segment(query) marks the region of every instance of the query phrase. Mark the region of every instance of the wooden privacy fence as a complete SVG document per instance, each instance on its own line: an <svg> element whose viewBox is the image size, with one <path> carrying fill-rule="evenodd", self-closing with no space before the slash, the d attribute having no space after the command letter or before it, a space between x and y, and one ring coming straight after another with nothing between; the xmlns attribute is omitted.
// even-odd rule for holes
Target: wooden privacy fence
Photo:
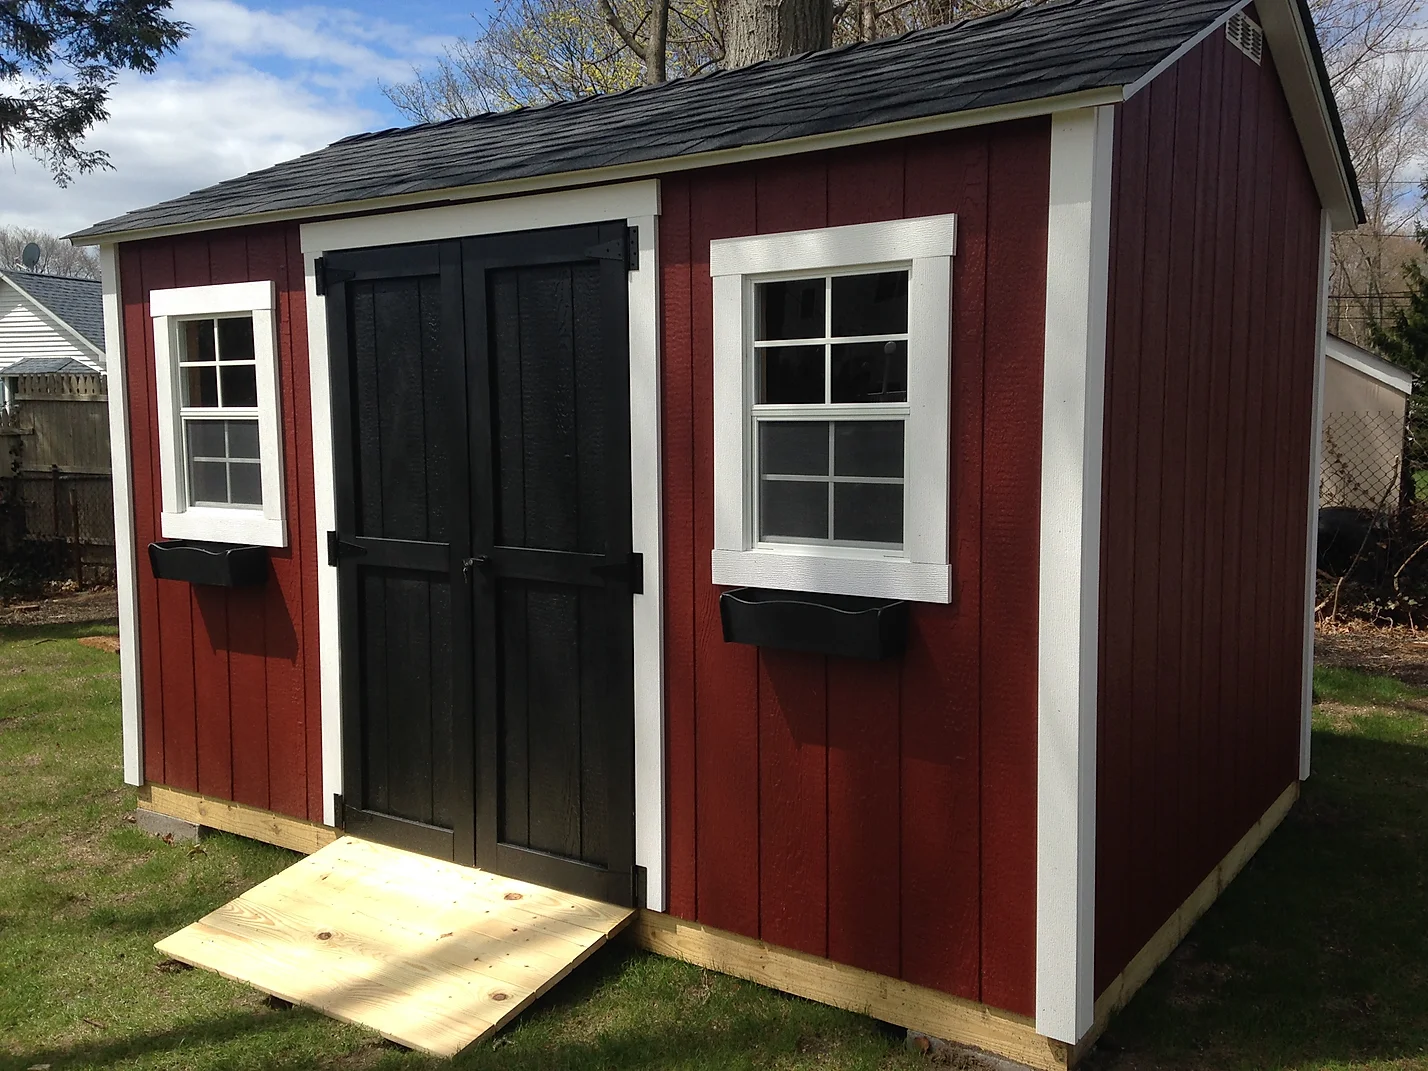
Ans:
<svg viewBox="0 0 1428 1071"><path fill-rule="evenodd" d="M25 541L53 544L55 579L65 575L79 582L111 578L114 566L115 531L111 477L109 473L63 472L54 466L48 471L21 471L11 479L10 508L19 510L19 527Z"/></svg>

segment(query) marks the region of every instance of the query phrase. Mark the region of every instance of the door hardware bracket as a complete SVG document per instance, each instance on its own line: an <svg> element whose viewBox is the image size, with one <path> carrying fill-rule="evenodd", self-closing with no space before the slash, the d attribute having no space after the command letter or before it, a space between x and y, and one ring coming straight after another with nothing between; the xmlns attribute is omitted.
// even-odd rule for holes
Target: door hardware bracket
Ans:
<svg viewBox="0 0 1428 1071"><path fill-rule="evenodd" d="M330 566L338 565L339 559L345 557L364 556L367 552L366 548L352 542L341 539L336 531L328 531L327 536L327 561Z"/></svg>
<svg viewBox="0 0 1428 1071"><path fill-rule="evenodd" d="M615 558L605 563L591 567L590 572L599 577L626 581L629 585L632 594L643 594L643 555L638 552L632 552L622 558Z"/></svg>

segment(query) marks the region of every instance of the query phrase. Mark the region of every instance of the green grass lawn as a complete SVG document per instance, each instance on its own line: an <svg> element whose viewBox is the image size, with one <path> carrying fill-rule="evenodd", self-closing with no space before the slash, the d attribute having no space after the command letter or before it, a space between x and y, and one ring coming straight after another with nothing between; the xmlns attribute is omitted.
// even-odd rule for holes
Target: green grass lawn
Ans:
<svg viewBox="0 0 1428 1071"><path fill-rule="evenodd" d="M289 864L297 857L283 850L219 833L193 849L148 838L125 819L135 805L134 791L121 785L118 658L75 643L80 636L114 631L101 625L0 629L0 1069L157 1068L173 1069L316 1068L421 1068L445 1063L399 1049L369 1033L308 1011L270 1007L261 994L203 971L165 971L152 944ZM461 1055L455 1067L492 1069L819 1068L896 1070L925 1064L902 1049L903 1033L869 1020L616 944L600 953L496 1038Z"/></svg>
<svg viewBox="0 0 1428 1071"><path fill-rule="evenodd" d="M104 627L78 625L0 630L0 1070L32 1068L418 1068L439 1064L302 1009L278 1009L247 988L200 971L164 969L153 943L286 865L295 857L279 849L217 834L196 850L147 838L126 821L135 796L120 784L117 658L74 642ZM1338 669L1318 672L1314 776L1283 826L1113 1026L1090 1062L1094 1071L1428 1069L1428 692L1384 678ZM902 1050L900 1030L616 945L602 952L495 1040L462 1055L457 1067L512 1069L648 1068L915 1068L930 1062Z"/></svg>

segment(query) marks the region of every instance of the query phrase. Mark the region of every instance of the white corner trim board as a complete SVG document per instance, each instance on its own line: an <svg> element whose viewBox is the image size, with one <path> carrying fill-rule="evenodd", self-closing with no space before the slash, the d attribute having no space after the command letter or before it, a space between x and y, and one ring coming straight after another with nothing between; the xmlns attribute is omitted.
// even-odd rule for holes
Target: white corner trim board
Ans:
<svg viewBox="0 0 1428 1071"><path fill-rule="evenodd" d="M713 295L715 541L711 561L713 583L943 603L951 601L949 538L951 282L957 230L953 214L714 240L709 244ZM752 359L754 287L762 279L890 269L908 271L907 405L882 417L904 421L904 527L902 549L760 542L755 532L755 363ZM804 419L845 420L879 416L829 404L828 414Z"/></svg>
<svg viewBox="0 0 1428 1071"><path fill-rule="evenodd" d="M305 224L300 229L304 253L311 381L316 520L319 534L335 528L335 459L333 451L326 302L315 293L315 257L333 250L455 238L622 219L639 231L639 267L629 273L629 328L633 550L644 557L644 594L634 597L635 807L635 863L646 870L646 906L656 912L666 908L663 670L662 514L659 344L658 181L653 180L477 203ZM341 677L336 570L321 561L318 574L319 635L325 822L333 824L333 794L342 792Z"/></svg>
<svg viewBox="0 0 1428 1071"><path fill-rule="evenodd" d="M119 621L123 771L125 783L137 786L144 783L139 651L136 543L128 414L128 392L125 371L123 316L117 250L111 243L99 248L102 282L102 305L105 330L112 487L114 501L116 580Z"/></svg>
<svg viewBox="0 0 1428 1071"><path fill-rule="evenodd" d="M1094 928L1096 729L1101 491L1113 118L1111 106L1058 114L1052 120L1041 475L1038 659L1038 751L1037 891L1035 1019L1038 1033L1073 1045L1092 1026L1094 1017Z"/></svg>
<svg viewBox="0 0 1428 1071"><path fill-rule="evenodd" d="M1312 426L1307 505L1307 513L1303 639L1301 662L1301 705L1299 765L1299 780L1307 780L1311 771L1311 755L1315 605L1316 600L1319 487L1321 466L1325 361L1325 339L1333 221L1329 210L1321 211L1318 300L1312 405Z"/></svg>
<svg viewBox="0 0 1428 1071"><path fill-rule="evenodd" d="M281 403L277 376L278 354L275 285L270 281L249 282L153 290L149 293L154 341L162 507L160 524L163 537L253 544L272 547L287 546ZM245 419L256 419L259 443L262 506L254 508L191 504L184 437L182 378L177 367L180 326L185 320L246 313L252 316L257 407L241 410Z"/></svg>

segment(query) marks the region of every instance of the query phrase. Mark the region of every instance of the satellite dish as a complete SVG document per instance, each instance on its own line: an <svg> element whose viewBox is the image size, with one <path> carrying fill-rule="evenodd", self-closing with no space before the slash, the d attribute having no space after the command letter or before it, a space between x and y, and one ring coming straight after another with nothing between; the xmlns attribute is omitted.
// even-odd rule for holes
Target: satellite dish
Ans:
<svg viewBox="0 0 1428 1071"><path fill-rule="evenodd" d="M38 244L31 242L24 247L21 258L23 264L26 269L30 271L34 271L39 263L41 255L41 250Z"/></svg>

